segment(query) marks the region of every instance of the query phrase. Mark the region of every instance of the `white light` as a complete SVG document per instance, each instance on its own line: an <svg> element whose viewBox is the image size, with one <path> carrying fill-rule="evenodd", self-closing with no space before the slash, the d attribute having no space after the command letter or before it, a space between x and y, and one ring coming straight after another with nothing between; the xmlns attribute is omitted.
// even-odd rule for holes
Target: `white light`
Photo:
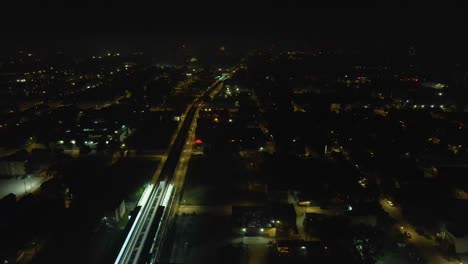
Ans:
<svg viewBox="0 0 468 264"><path fill-rule="evenodd" d="M425 105L421 105L421 108L425 108Z"/></svg>
<svg viewBox="0 0 468 264"><path fill-rule="evenodd" d="M109 144L109 141L105 141L105 144Z"/></svg>
<svg viewBox="0 0 468 264"><path fill-rule="evenodd" d="M170 184L168 187L168 188L164 196L163 201L161 205L163 206L167 206L168 203L171 195L172 193L173 188L173 184Z"/></svg>
<svg viewBox="0 0 468 264"><path fill-rule="evenodd" d="M246 232L246 228L242 228L242 232Z"/></svg>
<svg viewBox="0 0 468 264"><path fill-rule="evenodd" d="M138 200L138 205L140 206L144 206L147 202L149 198L150 192L151 194L151 188L152 190L153 186L152 184L149 184L145 189L141 197L140 198L139 202Z"/></svg>
<svg viewBox="0 0 468 264"><path fill-rule="evenodd" d="M278 224L281 222L278 220L275 222Z"/></svg>
<svg viewBox="0 0 468 264"><path fill-rule="evenodd" d="M353 207L352 209L352 206L349 205L348 207L348 211L352 211Z"/></svg>
<svg viewBox="0 0 468 264"><path fill-rule="evenodd" d="M64 141L63 140L59 140L58 143L60 144L64 144Z"/></svg>
<svg viewBox="0 0 468 264"><path fill-rule="evenodd" d="M441 96L444 94L441 92L439 92L438 95Z"/></svg>
<svg viewBox="0 0 468 264"><path fill-rule="evenodd" d="M431 105L431 108L434 108L434 105Z"/></svg>
<svg viewBox="0 0 468 264"><path fill-rule="evenodd" d="M116 130L113 132L116 134L119 132Z"/></svg>
<svg viewBox="0 0 468 264"><path fill-rule="evenodd" d="M301 249L305 250L307 248L305 246L301 246Z"/></svg>
<svg viewBox="0 0 468 264"><path fill-rule="evenodd" d="M260 228L260 232L264 232L264 229L262 228Z"/></svg>
<svg viewBox="0 0 468 264"><path fill-rule="evenodd" d="M418 106L417 105L413 105L413 108L417 108Z"/></svg>
<svg viewBox="0 0 468 264"><path fill-rule="evenodd" d="M234 121L231 119L227 120L231 123Z"/></svg>
<svg viewBox="0 0 468 264"><path fill-rule="evenodd" d="M70 143L74 145L75 143L76 145L76 141L75 140L71 140Z"/></svg>
<svg viewBox="0 0 468 264"><path fill-rule="evenodd" d="M137 225L135 224L133 224L128 234L120 251L115 262L116 263L120 263L120 261L126 249L129 242L129 241L134 234L133 234L135 229ZM138 223L138 221L142 214L142 210L140 210L137 215L134 223Z"/></svg>

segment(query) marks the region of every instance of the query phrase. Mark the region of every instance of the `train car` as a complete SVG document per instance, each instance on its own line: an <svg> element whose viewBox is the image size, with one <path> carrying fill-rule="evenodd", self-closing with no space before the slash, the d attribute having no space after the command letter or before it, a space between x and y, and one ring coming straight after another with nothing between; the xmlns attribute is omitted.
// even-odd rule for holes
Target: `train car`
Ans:
<svg viewBox="0 0 468 264"><path fill-rule="evenodd" d="M156 243L155 248L159 247L158 246L157 243L159 243L158 238L158 234L160 225L164 212L165 206L158 206L156 213L148 233L149 236L144 243L144 244L141 256L140 255L139 263L150 263L151 260L154 254L156 253L153 247L153 243Z"/></svg>

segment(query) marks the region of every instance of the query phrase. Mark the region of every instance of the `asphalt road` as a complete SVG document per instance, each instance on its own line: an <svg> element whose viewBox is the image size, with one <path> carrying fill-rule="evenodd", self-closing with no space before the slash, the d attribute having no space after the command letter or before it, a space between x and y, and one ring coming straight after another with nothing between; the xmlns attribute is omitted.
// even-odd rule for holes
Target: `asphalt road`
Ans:
<svg viewBox="0 0 468 264"><path fill-rule="evenodd" d="M396 220L399 229L403 232L408 232L411 236L408 242L416 247L420 251L427 261L428 264L459 264L460 262L456 260L449 260L444 257L437 248L437 243L435 240L429 239L421 235L415 231L414 227L407 222L404 218L399 207L397 206L390 206L386 199L381 199L380 203L382 207L390 216Z"/></svg>
<svg viewBox="0 0 468 264"><path fill-rule="evenodd" d="M178 205L178 197L184 181L191 149L191 144L195 131L197 113L202 105L203 101L211 97L221 89L224 78L214 83L203 95L194 100L182 117L182 121L171 141L168 152L161 162L148 188L144 193L139 203L141 207L118 255L115 263L148 263L156 260L157 261L161 253L159 249L163 249L165 237L166 233L176 211L175 209ZM166 207L162 215L157 213L161 211L160 206ZM185 149L186 145L189 149ZM176 188L173 188L175 183Z"/></svg>

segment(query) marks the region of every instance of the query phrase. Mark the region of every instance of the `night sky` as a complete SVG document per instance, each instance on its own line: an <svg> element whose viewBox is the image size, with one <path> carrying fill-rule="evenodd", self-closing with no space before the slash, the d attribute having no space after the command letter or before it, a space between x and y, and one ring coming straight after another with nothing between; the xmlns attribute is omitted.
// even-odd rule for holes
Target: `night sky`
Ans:
<svg viewBox="0 0 468 264"><path fill-rule="evenodd" d="M288 45L300 48L319 47L358 49L369 52L392 52L392 50L406 49L410 45L416 45L419 51L430 54L436 52L447 52L453 55L465 50L466 42L466 7L462 4L447 6L410 5L394 3L380 6L354 3L345 5L336 3L309 1L288 1L279 2L255 1L212 1L208 2L192 1L176 1L166 2L154 1L150 4L136 1L117 2L103 1L38 1L32 3L25 1L10 1L4 10L8 10L0 19L2 26L2 52L20 48L32 48L41 50L72 49L84 51L100 48L139 49L163 49L174 44L189 43L195 47L207 47L225 45L240 48L270 45Z"/></svg>

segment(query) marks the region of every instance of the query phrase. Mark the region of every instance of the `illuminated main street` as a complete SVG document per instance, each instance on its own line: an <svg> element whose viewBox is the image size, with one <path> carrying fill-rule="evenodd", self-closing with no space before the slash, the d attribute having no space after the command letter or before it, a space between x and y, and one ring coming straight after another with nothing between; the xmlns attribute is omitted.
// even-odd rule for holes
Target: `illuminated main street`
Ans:
<svg viewBox="0 0 468 264"><path fill-rule="evenodd" d="M460 262L456 260L448 260L441 254L437 248L437 243L435 240L426 238L415 231L414 227L407 222L402 215L399 206L390 206L388 200L384 199L380 199L380 203L382 207L392 218L396 220L396 224L402 232L407 232L412 236L408 240L408 242L418 248L426 259L428 264L459 264Z"/></svg>
<svg viewBox="0 0 468 264"><path fill-rule="evenodd" d="M183 185L191 154L192 142L194 142L196 123L198 112L202 106L204 100L215 95L223 87L223 81L229 77L229 75L223 75L219 80L209 87L205 93L193 101L182 116L181 121L172 139L168 149L167 155L163 156L160 164L147 188L143 193L138 204L140 209L137 214L128 234L114 263L154 263L159 261L164 243L166 233L170 225L177 210L180 192Z"/></svg>

